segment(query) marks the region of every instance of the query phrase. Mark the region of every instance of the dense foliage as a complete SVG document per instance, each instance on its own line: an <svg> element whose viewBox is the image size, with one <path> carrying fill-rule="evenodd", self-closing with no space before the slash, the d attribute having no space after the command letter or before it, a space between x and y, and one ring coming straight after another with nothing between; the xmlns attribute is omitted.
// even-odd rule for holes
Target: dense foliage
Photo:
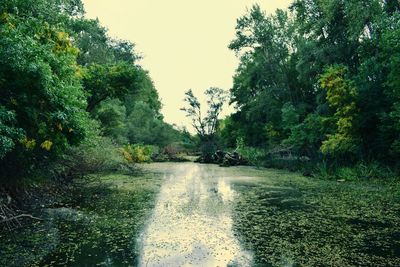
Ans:
<svg viewBox="0 0 400 267"><path fill-rule="evenodd" d="M229 46L240 58L240 64L234 77L234 84L231 90L231 102L236 105L237 111L222 122L218 131L226 146L235 147L239 139L247 146L262 148L275 157L286 158L308 159L312 162L326 162L330 165L351 165L361 161L368 163L374 161L395 166L399 156L399 107L400 77L398 72L400 53L399 45L400 27L400 4L397 0L389 1L375 0L371 1L351 0L295 0L288 11L277 10L275 14L268 16L256 5L249 10L247 14L237 20L236 36Z"/></svg>
<svg viewBox="0 0 400 267"><path fill-rule="evenodd" d="M2 181L8 182L32 175L36 170L43 169L54 161L66 162L64 158L74 159L72 153L76 153L76 158L82 159L82 155L89 157L100 155L101 153L87 154L79 150L92 151L94 147L103 150L111 146L120 146L130 143L140 143L164 146L181 140L182 133L164 122L160 113L161 105L158 94L148 73L136 62L140 57L135 53L133 44L125 41L111 39L97 20L85 19L82 3L78 0L39 0L35 1L5 0L0 7L0 176Z"/></svg>

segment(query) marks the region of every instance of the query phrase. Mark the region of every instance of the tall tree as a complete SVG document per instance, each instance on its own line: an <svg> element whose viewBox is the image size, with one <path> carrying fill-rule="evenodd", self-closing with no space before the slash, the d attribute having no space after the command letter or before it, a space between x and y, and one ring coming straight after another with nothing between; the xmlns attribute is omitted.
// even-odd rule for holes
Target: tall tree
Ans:
<svg viewBox="0 0 400 267"><path fill-rule="evenodd" d="M40 1L6 1L0 7L0 90L2 96L0 100L2 138L6 146L0 162L0 176L12 176L18 172L31 169L36 163L49 157L63 152L68 145L77 144L85 138L88 128L91 124L85 111L86 105L86 99L80 82L79 69L76 63L78 51L74 46L70 37L65 31L64 26L71 15L64 12L65 8L70 9L59 1Z"/></svg>
<svg viewBox="0 0 400 267"><path fill-rule="evenodd" d="M202 114L201 105L196 96L194 96L193 92L190 88L185 94L185 101L188 106L180 109L185 112L187 117L192 118L192 125L195 129L200 138L205 139L209 138L213 138L217 129L218 118L225 102L227 98L226 92L220 88L212 87L205 91L205 95L207 96L207 100L208 108L206 116L203 117Z"/></svg>
<svg viewBox="0 0 400 267"><path fill-rule="evenodd" d="M205 116L202 115L201 105L197 98L193 93L191 89L186 92L184 101L186 102L186 107L180 109L186 113L186 116L192 119L192 125L195 129L200 140L200 144L199 144L202 155L202 162L212 162L212 156L217 149L216 133L218 128L218 118L221 112L223 106L227 99L227 95L225 91L219 88L211 87L204 92L207 97L208 110Z"/></svg>

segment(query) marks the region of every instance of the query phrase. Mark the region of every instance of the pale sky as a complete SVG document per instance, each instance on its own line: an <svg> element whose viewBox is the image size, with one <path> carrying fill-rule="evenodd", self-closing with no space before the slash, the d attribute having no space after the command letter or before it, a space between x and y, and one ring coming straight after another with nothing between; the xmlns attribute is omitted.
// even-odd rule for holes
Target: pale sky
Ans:
<svg viewBox="0 0 400 267"><path fill-rule="evenodd" d="M202 93L209 87L219 87L227 90L232 87L232 77L238 65L238 60L235 56L227 47L235 35L236 19L240 17L246 13L246 9L257 3L268 13L272 13L278 8L284 9L288 7L292 0L185 0L83 0L88 18L98 18L103 26L107 27L111 37L130 41L136 44L136 51L141 53L144 57L140 64L149 71L161 98L163 105L162 112L167 122L190 128L190 121L180 109L183 105L184 92L191 88L202 103L203 109L207 107ZM224 114L230 113L234 109L225 105Z"/></svg>

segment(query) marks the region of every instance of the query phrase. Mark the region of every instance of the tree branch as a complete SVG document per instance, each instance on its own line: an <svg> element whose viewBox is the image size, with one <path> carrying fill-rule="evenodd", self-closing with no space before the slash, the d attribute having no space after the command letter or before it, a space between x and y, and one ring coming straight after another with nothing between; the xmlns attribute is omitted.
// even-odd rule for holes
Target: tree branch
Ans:
<svg viewBox="0 0 400 267"><path fill-rule="evenodd" d="M4 219L1 221L0 222L1 223L5 223L10 221L17 220L17 219L25 217L41 221L43 221L45 220L37 217L35 217L29 214L21 214L16 216L15 216Z"/></svg>

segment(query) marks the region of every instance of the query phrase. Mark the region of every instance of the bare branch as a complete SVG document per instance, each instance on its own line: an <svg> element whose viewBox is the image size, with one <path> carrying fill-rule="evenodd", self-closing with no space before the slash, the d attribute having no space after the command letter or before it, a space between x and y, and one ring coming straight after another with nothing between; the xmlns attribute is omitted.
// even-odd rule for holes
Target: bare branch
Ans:
<svg viewBox="0 0 400 267"><path fill-rule="evenodd" d="M43 221L45 220L37 217L35 217L29 214L21 214L16 216L15 216L4 219L1 221L0 222L0 223L4 223L12 221L17 220L20 218L26 217L29 218L37 220Z"/></svg>
<svg viewBox="0 0 400 267"><path fill-rule="evenodd" d="M215 134L217 128L218 118L223 106L227 99L227 93L223 89L212 87L207 89L205 93L208 98L207 102L208 106L207 114L205 118L202 117L201 108L200 104L198 100L194 95L191 89L186 92L184 100L187 104L187 107L181 108L181 110L186 112L186 116L192 118L192 125L195 129L198 135L202 137Z"/></svg>

